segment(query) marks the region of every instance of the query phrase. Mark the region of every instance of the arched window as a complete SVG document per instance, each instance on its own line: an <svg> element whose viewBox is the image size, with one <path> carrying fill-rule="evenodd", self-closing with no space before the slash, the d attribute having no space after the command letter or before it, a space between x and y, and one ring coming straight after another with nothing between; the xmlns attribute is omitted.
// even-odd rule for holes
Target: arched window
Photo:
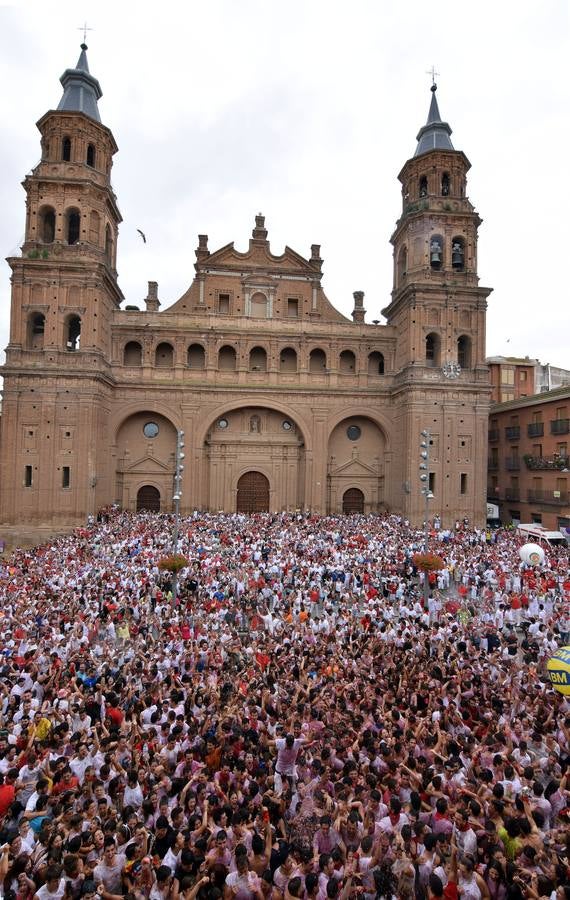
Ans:
<svg viewBox="0 0 570 900"><path fill-rule="evenodd" d="M406 275L407 271L407 247L403 246L400 250L398 257L397 270L397 286L401 285Z"/></svg>
<svg viewBox="0 0 570 900"><path fill-rule="evenodd" d="M430 242L430 267L435 270L440 270L443 265L443 239L441 235L432 235Z"/></svg>
<svg viewBox="0 0 570 900"><path fill-rule="evenodd" d="M71 139L68 137L64 137L62 143L62 160L67 162L71 160Z"/></svg>
<svg viewBox="0 0 570 900"><path fill-rule="evenodd" d="M28 339L27 341L28 349L37 350L42 349L44 345L45 323L45 317L42 313L36 312L30 315L28 322Z"/></svg>
<svg viewBox="0 0 570 900"><path fill-rule="evenodd" d="M252 317L267 318L268 312L267 297L261 292L256 292L251 296L250 307L250 313Z"/></svg>
<svg viewBox="0 0 570 900"><path fill-rule="evenodd" d="M80 235L80 223L81 219L80 212L76 209L71 208L66 212L66 233L67 243L71 245L75 244L79 241Z"/></svg>
<svg viewBox="0 0 570 900"><path fill-rule="evenodd" d="M440 338L438 334L433 331L426 336L425 343L425 353L426 365L434 367L439 366L440 356Z"/></svg>
<svg viewBox="0 0 570 900"><path fill-rule="evenodd" d="M284 348L280 353L280 372L297 372L297 352L292 348Z"/></svg>
<svg viewBox="0 0 570 900"><path fill-rule="evenodd" d="M123 363L125 366L138 367L142 365L142 347L140 343L136 341L130 341L125 345L123 357Z"/></svg>
<svg viewBox="0 0 570 900"><path fill-rule="evenodd" d="M341 373L350 374L354 374L356 370L356 358L354 353L350 350L346 350L341 352L339 359L339 369Z"/></svg>
<svg viewBox="0 0 570 900"><path fill-rule="evenodd" d="M46 206L41 209L39 215L39 240L45 243L53 243L55 236L55 212L52 207Z"/></svg>
<svg viewBox="0 0 570 900"><path fill-rule="evenodd" d="M419 197L422 198L427 197L428 193L428 182L426 176L421 176L419 183Z"/></svg>
<svg viewBox="0 0 570 900"><path fill-rule="evenodd" d="M205 369L205 354L204 347L199 344L192 344L188 347L187 356L187 364L190 369Z"/></svg>
<svg viewBox="0 0 570 900"><path fill-rule="evenodd" d="M377 351L371 352L368 357L368 375L383 375L385 371L385 362L383 354Z"/></svg>
<svg viewBox="0 0 570 900"><path fill-rule="evenodd" d="M452 238L452 251L451 255L452 263L452 268L457 271L461 271L464 269L465 261L465 242L462 236L456 236Z"/></svg>
<svg viewBox="0 0 570 900"><path fill-rule="evenodd" d="M450 192L450 178L448 173L443 173L441 183L441 192L442 196L449 196Z"/></svg>
<svg viewBox="0 0 570 900"><path fill-rule="evenodd" d="M466 335L461 335L457 341L457 361L462 369L466 369L471 368L471 351L472 345L471 338Z"/></svg>
<svg viewBox="0 0 570 900"><path fill-rule="evenodd" d="M113 243L111 227L107 223L105 231L105 254L108 264L112 266L113 260Z"/></svg>
<svg viewBox="0 0 570 900"><path fill-rule="evenodd" d="M155 356L155 367L172 368L174 363L174 351L172 345L167 342L162 342L156 347Z"/></svg>
<svg viewBox="0 0 570 900"><path fill-rule="evenodd" d="M86 162L87 166L95 168L96 154L95 146L91 143L87 146Z"/></svg>
<svg viewBox="0 0 570 900"><path fill-rule="evenodd" d="M326 374L327 365L326 354L322 349L318 348L311 351L309 359L309 371L313 373L322 374Z"/></svg>
<svg viewBox="0 0 570 900"><path fill-rule="evenodd" d="M81 326L81 318L77 315L72 315L67 318L65 325L65 346L68 351L72 352L80 350Z"/></svg>
<svg viewBox="0 0 570 900"><path fill-rule="evenodd" d="M236 369L236 350L231 346L224 346L219 350L218 359L218 369L222 371L232 371Z"/></svg>
<svg viewBox="0 0 570 900"><path fill-rule="evenodd" d="M264 348L260 347L255 347L250 351L249 358L249 370L252 372L261 371L265 372L267 369L267 354Z"/></svg>

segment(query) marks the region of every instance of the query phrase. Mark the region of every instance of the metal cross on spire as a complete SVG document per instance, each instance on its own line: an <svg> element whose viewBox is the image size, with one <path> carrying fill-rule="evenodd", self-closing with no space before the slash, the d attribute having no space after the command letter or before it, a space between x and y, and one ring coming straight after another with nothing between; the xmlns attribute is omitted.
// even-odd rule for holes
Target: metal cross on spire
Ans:
<svg viewBox="0 0 570 900"><path fill-rule="evenodd" d="M83 31L83 43L86 44L86 38L87 32L94 29L88 26L86 22L85 22L82 27L81 25L77 30Z"/></svg>
<svg viewBox="0 0 570 900"><path fill-rule="evenodd" d="M432 68L426 72L426 74L430 75L432 79L432 85L435 85L435 79L437 75L438 77L440 73L435 70L435 66L433 65L432 64Z"/></svg>

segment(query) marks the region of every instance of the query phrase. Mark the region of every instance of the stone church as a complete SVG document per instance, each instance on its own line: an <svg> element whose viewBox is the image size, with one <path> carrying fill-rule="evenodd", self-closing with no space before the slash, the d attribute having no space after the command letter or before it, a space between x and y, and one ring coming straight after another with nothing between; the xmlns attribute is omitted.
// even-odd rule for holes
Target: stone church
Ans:
<svg viewBox="0 0 570 900"><path fill-rule="evenodd" d="M318 514L393 511L421 524L426 503L421 487L430 489L429 510L445 525L465 516L480 524L485 518L489 378L485 358L485 315L490 289L478 286L477 231L481 221L467 194L468 157L452 147L450 126L440 118L434 83L427 122L419 131L416 151L401 169L402 210L391 240L394 250L393 289L384 324L365 322L364 293L356 292L351 320L336 310L324 292L321 247L314 243L308 253L286 247L282 255L273 254L264 217L257 214L247 252L209 246L207 234L198 235L194 270L180 298L162 309L157 284L150 281L144 309L125 303L116 274L120 212L110 179L116 140L99 115L100 84L89 72L85 44L75 67L63 72L60 104L40 117L41 161L25 178L26 220L22 254L8 259L12 270L11 327L5 362L0 467L0 524L77 523L113 502L126 509L172 510L177 433L184 430L185 456L181 490L181 512L310 510ZM429 432L428 464L420 481L420 443L422 429Z"/></svg>

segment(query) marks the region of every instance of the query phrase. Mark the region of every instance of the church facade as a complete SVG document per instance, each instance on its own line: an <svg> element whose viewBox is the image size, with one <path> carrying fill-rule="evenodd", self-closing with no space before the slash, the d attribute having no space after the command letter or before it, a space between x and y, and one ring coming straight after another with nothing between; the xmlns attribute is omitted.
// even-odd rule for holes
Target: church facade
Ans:
<svg viewBox="0 0 570 900"><path fill-rule="evenodd" d="M130 509L173 509L177 435L184 431L185 456L181 487L181 512L310 510L316 514L395 511L420 524L425 517L425 490L430 489L429 510L445 525L465 516L478 523L485 521L489 379L485 358L485 316L489 289L479 286L477 272L477 232L480 220L467 195L468 158L452 146L449 126L440 119L434 84L428 120L419 133L416 151L401 170L402 209L394 234L394 283L385 325L365 323L364 294L356 292L351 320L337 311L325 295L319 244L305 254L287 247L282 255L272 253L264 216L257 214L247 253L238 252L232 244L210 249L207 235L198 235L194 278L179 300L162 309L157 284L149 281L144 310L124 303L116 271L120 211L109 177L117 144L99 114L100 85L88 70L85 44L76 66L62 74L63 95L57 109L47 112L37 123L41 138L41 161L25 179L26 225L21 255L8 259L12 270L11 327L5 362L0 460L0 523L33 525L80 522L111 502ZM428 466L420 471L421 430L429 431Z"/></svg>

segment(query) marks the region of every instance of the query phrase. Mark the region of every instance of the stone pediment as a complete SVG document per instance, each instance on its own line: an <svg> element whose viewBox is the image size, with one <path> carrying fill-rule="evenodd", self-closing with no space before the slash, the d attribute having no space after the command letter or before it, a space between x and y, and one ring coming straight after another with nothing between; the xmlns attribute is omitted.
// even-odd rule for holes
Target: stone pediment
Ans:
<svg viewBox="0 0 570 900"><path fill-rule="evenodd" d="M357 458L354 458L330 470L330 474L335 476L342 475L348 475L352 477L361 477L373 475L378 476L378 470Z"/></svg>
<svg viewBox="0 0 570 900"><path fill-rule="evenodd" d="M316 275L315 270L308 260L286 245L283 254L278 255L272 254L268 242L259 242L251 240L248 251L242 253L237 250L232 242L212 253L201 262L201 268L207 270L211 268L222 269L226 266L233 269L238 268L242 271L247 268L248 262L255 270L262 268L268 276L283 271L293 274Z"/></svg>
<svg viewBox="0 0 570 900"><path fill-rule="evenodd" d="M153 473L162 474L172 472L172 467L150 455L147 455L130 463L127 458L124 461L124 471L130 473L150 474Z"/></svg>

